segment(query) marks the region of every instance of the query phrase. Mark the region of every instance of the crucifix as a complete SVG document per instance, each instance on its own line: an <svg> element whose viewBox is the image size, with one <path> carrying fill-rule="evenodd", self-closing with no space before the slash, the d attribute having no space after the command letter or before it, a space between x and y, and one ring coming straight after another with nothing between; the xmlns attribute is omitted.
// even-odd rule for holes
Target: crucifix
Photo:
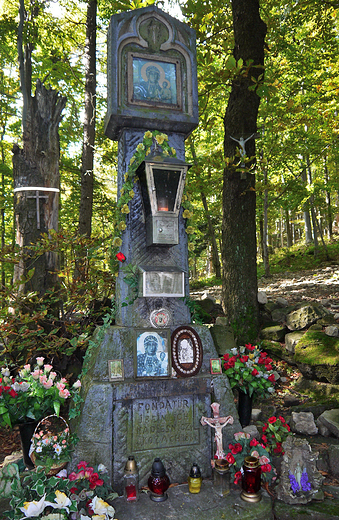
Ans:
<svg viewBox="0 0 339 520"><path fill-rule="evenodd" d="M229 137L233 140L239 144L239 150L241 158L241 167L243 168L245 167L245 163L246 151L245 146L246 142L253 138L254 136L254 139L260 136L258 135L260 134L252 133L249 137L245 139L242 137L239 138L239 140L235 138L230 135ZM246 178L246 174L243 170L241 173L241 178Z"/></svg>
<svg viewBox="0 0 339 520"><path fill-rule="evenodd" d="M216 443L217 449L215 454L217 459L225 459L225 454L223 449L222 438L222 429L228 424L233 424L234 420L232 416L230 415L226 417L220 417L219 413L220 403L212 403L211 406L213 413L213 418L208 418L203 416L200 421L202 425L209 425L210 427L215 429L215 436L214 438Z"/></svg>
<svg viewBox="0 0 339 520"><path fill-rule="evenodd" d="M58 193L59 189L58 188L36 187L19 187L21 188L16 188L14 189L14 193L18 192L27 191L35 191L35 195L29 196L26 197L29 198L35 198L36 200L36 205L37 225L37 229L40 229L40 199L48 199L48 195L40 195L40 191L47 192L54 192Z"/></svg>

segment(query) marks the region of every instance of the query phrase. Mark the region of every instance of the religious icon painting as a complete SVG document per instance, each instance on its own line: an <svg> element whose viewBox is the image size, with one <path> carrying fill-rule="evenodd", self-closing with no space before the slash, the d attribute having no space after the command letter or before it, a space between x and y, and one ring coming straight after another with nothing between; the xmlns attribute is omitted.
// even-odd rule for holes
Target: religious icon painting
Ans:
<svg viewBox="0 0 339 520"><path fill-rule="evenodd" d="M169 329L156 330L158 331L152 330L137 330L135 362L135 376L137 379L154 378L165 378L170 377L171 373L170 344Z"/></svg>
<svg viewBox="0 0 339 520"><path fill-rule="evenodd" d="M217 375L222 374L222 372L221 359L219 358L212 359L211 357L210 362L210 371L212 375Z"/></svg>
<svg viewBox="0 0 339 520"><path fill-rule="evenodd" d="M110 360L108 361L108 365L109 381L123 381L124 379L124 368L123 359L116 359L114 360Z"/></svg>
<svg viewBox="0 0 339 520"><path fill-rule="evenodd" d="M203 358L203 351L201 341L199 336L194 329L188 326L184 326L176 329L173 333L171 339L172 366L179 377L190 377L196 375L199 371L201 367Z"/></svg>
<svg viewBox="0 0 339 520"><path fill-rule="evenodd" d="M181 91L180 64L179 60L171 58L145 54L132 53L128 53L128 100L130 104L174 109L181 110Z"/></svg>

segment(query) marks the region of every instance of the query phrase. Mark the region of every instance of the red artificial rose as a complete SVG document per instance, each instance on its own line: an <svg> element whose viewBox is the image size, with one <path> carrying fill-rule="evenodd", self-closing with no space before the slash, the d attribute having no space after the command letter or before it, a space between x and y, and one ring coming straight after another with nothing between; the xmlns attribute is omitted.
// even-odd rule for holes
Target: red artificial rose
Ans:
<svg viewBox="0 0 339 520"><path fill-rule="evenodd" d="M238 453L240 453L242 450L242 445L240 443L236 443L233 445L229 444L229 449L230 449L232 454L235 455Z"/></svg>
<svg viewBox="0 0 339 520"><path fill-rule="evenodd" d="M269 473L272 469L271 465L269 464L265 464L267 465L263 465L261 466L261 470L263 473L267 473L265 472Z"/></svg>
<svg viewBox="0 0 339 520"><path fill-rule="evenodd" d="M267 363L271 363L273 361L272 358L268 357L267 356L266 361Z"/></svg>
<svg viewBox="0 0 339 520"><path fill-rule="evenodd" d="M11 388L12 389L8 392L11 397L17 397L18 393L17 395L17 391L16 393L15 390Z"/></svg>
<svg viewBox="0 0 339 520"><path fill-rule="evenodd" d="M228 363L229 367L227 368L233 368L235 365L235 360L232 358L231 358Z"/></svg>
<svg viewBox="0 0 339 520"><path fill-rule="evenodd" d="M277 419L275 419L277 418L273 416L268 419L268 423L273 424L275 423Z"/></svg>
<svg viewBox="0 0 339 520"><path fill-rule="evenodd" d="M235 463L235 459L233 455L230 453L229 452L226 456L226 459L229 464L233 464Z"/></svg>
<svg viewBox="0 0 339 520"><path fill-rule="evenodd" d="M80 461L77 466L78 469L85 469L87 465L87 462L83 461Z"/></svg>
<svg viewBox="0 0 339 520"><path fill-rule="evenodd" d="M88 512L90 515L94 515L94 511L91 506L92 500L93 499L89 499L86 503L86 507L88 511Z"/></svg>
<svg viewBox="0 0 339 520"><path fill-rule="evenodd" d="M267 439L266 435L262 435L261 439L263 443L267 444L265 443L267 443Z"/></svg>
<svg viewBox="0 0 339 520"><path fill-rule="evenodd" d="M262 365L263 364L265 363L265 359L260 357L258 360L258 364Z"/></svg>
<svg viewBox="0 0 339 520"><path fill-rule="evenodd" d="M275 378L274 374L272 374L268 377L268 381L273 382L275 382Z"/></svg>
<svg viewBox="0 0 339 520"><path fill-rule="evenodd" d="M265 424L262 429L263 434L267 429L268 425L266 424Z"/></svg>
<svg viewBox="0 0 339 520"><path fill-rule="evenodd" d="M265 367L267 371L269 371L273 370L273 368L271 364L265 364Z"/></svg>
<svg viewBox="0 0 339 520"><path fill-rule="evenodd" d="M259 443L256 439L252 438L254 439L251 439L250 444L251 447L254 447L258 445Z"/></svg>
<svg viewBox="0 0 339 520"><path fill-rule="evenodd" d="M229 369L230 367L229 363L224 363L224 365L223 366L225 371Z"/></svg>
<svg viewBox="0 0 339 520"><path fill-rule="evenodd" d="M281 422L284 423L285 423L285 420L283 416L280 416L278 417Z"/></svg>
<svg viewBox="0 0 339 520"><path fill-rule="evenodd" d="M245 346L248 350L253 351L255 348L256 347L250 344L246 344Z"/></svg>
<svg viewBox="0 0 339 520"><path fill-rule="evenodd" d="M75 472L71 472L68 477L69 480L71 481L75 481L77 478L77 474Z"/></svg>
<svg viewBox="0 0 339 520"><path fill-rule="evenodd" d="M225 355L224 353L223 359L226 363L229 359L229 355L227 352Z"/></svg>
<svg viewBox="0 0 339 520"><path fill-rule="evenodd" d="M251 376L255 376L259 374L258 370L255 368L253 369L251 374L253 375Z"/></svg>
<svg viewBox="0 0 339 520"><path fill-rule="evenodd" d="M78 488L74 487L70 488L70 493L72 494L76 494L78 492Z"/></svg>
<svg viewBox="0 0 339 520"><path fill-rule="evenodd" d="M249 357L247 355L243 355L245 356L240 357L240 361L243 363L246 363L247 362Z"/></svg>
<svg viewBox="0 0 339 520"><path fill-rule="evenodd" d="M267 353L265 352L261 352L260 355L261 358L266 358L267 357Z"/></svg>
<svg viewBox="0 0 339 520"><path fill-rule="evenodd" d="M285 423L283 426L288 430L286 431L291 431L291 430L289 425Z"/></svg>
<svg viewBox="0 0 339 520"><path fill-rule="evenodd" d="M121 252L120 252L116 254L116 258L119 260L117 261L124 262L126 259L125 255Z"/></svg>
<svg viewBox="0 0 339 520"><path fill-rule="evenodd" d="M96 486L102 486L103 484L104 483L102 479L100 479L98 473L93 473L89 476L89 480L90 484L89 485L90 489L95 489Z"/></svg>
<svg viewBox="0 0 339 520"><path fill-rule="evenodd" d="M281 453L282 449L281 443L277 442L276 448L273 449L274 453Z"/></svg>
<svg viewBox="0 0 339 520"><path fill-rule="evenodd" d="M234 484L238 485L236 484L238 484L242 477L241 471L239 471L235 473L234 478Z"/></svg>

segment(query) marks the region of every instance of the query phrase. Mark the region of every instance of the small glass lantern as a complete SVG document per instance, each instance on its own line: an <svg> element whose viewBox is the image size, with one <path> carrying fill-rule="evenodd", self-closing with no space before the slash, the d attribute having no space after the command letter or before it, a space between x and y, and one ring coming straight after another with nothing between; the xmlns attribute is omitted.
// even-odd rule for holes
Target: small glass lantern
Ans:
<svg viewBox="0 0 339 520"><path fill-rule="evenodd" d="M155 458L152 467L151 474L148 480L148 486L151 492L150 495L150 499L154 501L159 502L165 501L168 497L166 492L170 484L170 480L166 473L165 468L160 458Z"/></svg>
<svg viewBox="0 0 339 520"><path fill-rule="evenodd" d="M213 476L213 485L215 493L220 497L224 497L230 493L230 476L229 463L224 459L217 459L214 461Z"/></svg>
<svg viewBox="0 0 339 520"><path fill-rule="evenodd" d="M127 502L134 502L138 500L139 496L139 482L138 471L136 463L134 456L129 456L125 466L124 475L123 480L124 478L124 496Z"/></svg>
<svg viewBox="0 0 339 520"><path fill-rule="evenodd" d="M201 472L199 466L195 463L194 463L191 468L188 480L189 493L195 494L199 493L201 488L202 482Z"/></svg>
<svg viewBox="0 0 339 520"><path fill-rule="evenodd" d="M146 219L146 245L174 245L179 243L178 224L178 219L187 170L190 166L185 162L173 157L166 156L156 151L147 157L139 166L136 173L140 180L141 189Z"/></svg>
<svg viewBox="0 0 339 520"><path fill-rule="evenodd" d="M244 458L242 481L242 487L241 498L245 501L254 503L261 501L261 495L260 491L261 485L261 468L258 457L249 456Z"/></svg>

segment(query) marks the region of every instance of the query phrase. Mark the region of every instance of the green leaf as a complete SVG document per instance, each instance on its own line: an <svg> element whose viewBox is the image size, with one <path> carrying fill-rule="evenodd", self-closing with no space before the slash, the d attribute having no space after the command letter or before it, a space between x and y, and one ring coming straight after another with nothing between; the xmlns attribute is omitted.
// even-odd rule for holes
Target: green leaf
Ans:
<svg viewBox="0 0 339 520"><path fill-rule="evenodd" d="M60 402L56 400L53 403L53 407L56 415L59 416L60 412Z"/></svg>

